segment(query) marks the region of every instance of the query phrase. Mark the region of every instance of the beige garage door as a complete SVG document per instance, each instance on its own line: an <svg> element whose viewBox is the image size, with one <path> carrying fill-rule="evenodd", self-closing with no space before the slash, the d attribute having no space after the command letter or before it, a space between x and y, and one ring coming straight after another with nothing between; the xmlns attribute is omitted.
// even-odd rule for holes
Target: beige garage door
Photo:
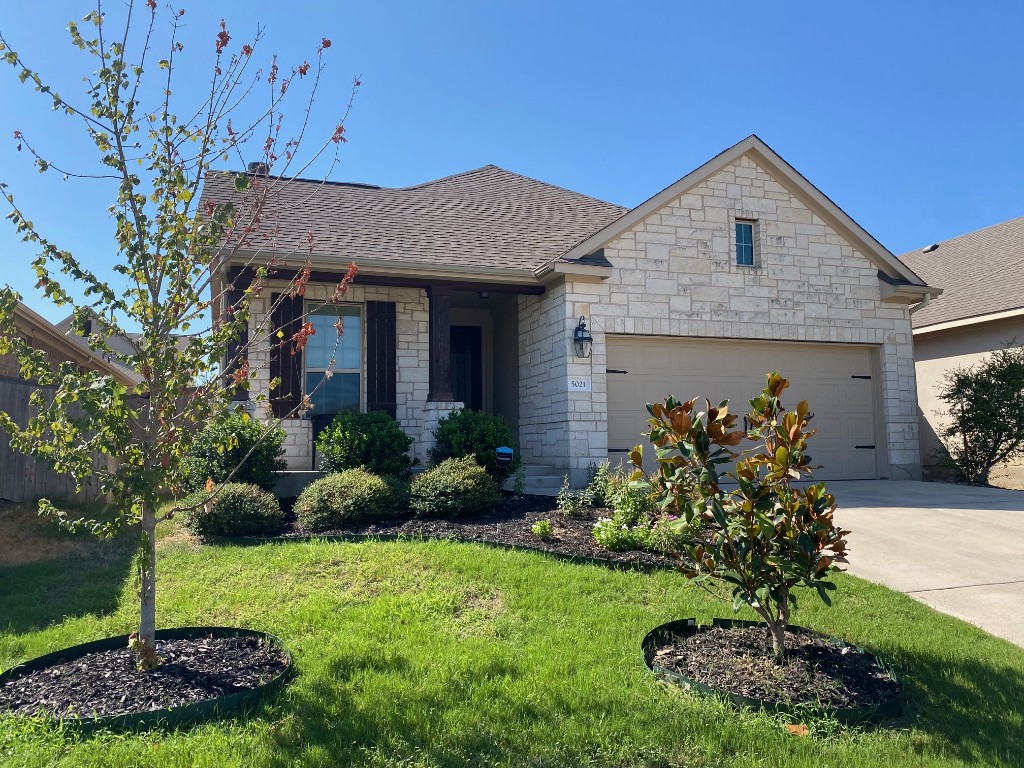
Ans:
<svg viewBox="0 0 1024 768"><path fill-rule="evenodd" d="M819 432L812 440L810 453L815 463L825 465L813 477L823 479L869 479L877 477L875 422L876 383L872 378L872 348L831 344L778 343L696 339L654 339L649 337L607 336L609 436L609 458L615 463L623 460L631 447L647 440L640 435L647 429L645 403L662 401L670 394L682 401L696 396L730 400L733 412L741 416L750 410L748 401L763 388L765 373L778 369L791 383L782 404L791 409L801 400L807 400L815 417L811 423ZM653 455L649 447L645 447L645 456Z"/></svg>

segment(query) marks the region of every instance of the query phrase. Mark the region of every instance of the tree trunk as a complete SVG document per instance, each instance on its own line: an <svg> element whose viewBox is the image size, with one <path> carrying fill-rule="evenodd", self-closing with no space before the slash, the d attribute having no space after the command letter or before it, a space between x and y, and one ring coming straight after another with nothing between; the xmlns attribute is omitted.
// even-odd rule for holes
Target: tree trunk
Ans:
<svg viewBox="0 0 1024 768"><path fill-rule="evenodd" d="M155 547L156 511L154 505L148 501L143 503L143 510L141 523L142 531L138 561L139 594L140 600L140 618L139 629L135 644L138 655L138 666L142 669L152 669L158 666L155 641L155 596L156 592Z"/></svg>
<svg viewBox="0 0 1024 768"><path fill-rule="evenodd" d="M785 660L784 629L786 623L780 618L775 621L769 623L769 631L771 636L774 661L780 665L784 664Z"/></svg>

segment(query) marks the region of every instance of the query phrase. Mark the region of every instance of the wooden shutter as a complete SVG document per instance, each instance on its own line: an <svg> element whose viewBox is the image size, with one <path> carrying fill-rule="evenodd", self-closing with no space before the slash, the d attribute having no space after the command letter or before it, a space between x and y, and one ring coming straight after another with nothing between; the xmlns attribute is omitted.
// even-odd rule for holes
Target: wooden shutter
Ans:
<svg viewBox="0 0 1024 768"><path fill-rule="evenodd" d="M381 410L395 417L397 410L396 382L397 374L396 349L396 306L394 302L369 301L366 305L366 347L367 361L366 402L368 411Z"/></svg>
<svg viewBox="0 0 1024 768"><path fill-rule="evenodd" d="M273 345L270 358L269 371L271 380L280 379L279 387L271 390L269 396L274 416L280 418L298 418L297 410L301 402L303 387L303 377L302 352L295 350L291 337L300 330L303 316L303 299L299 297L290 298L281 294L272 294L271 300L274 307L271 317ZM283 342L276 336L279 330L284 336Z"/></svg>
<svg viewBox="0 0 1024 768"><path fill-rule="evenodd" d="M244 349L248 344L248 324L236 340L230 343L227 348L226 362L232 361L240 348ZM227 292L228 305L233 306L242 301L245 296L245 290L232 289ZM249 397L248 385L235 388L232 400L237 401L247 401ZM242 361L237 361L233 366L225 366L225 372L229 379Z"/></svg>

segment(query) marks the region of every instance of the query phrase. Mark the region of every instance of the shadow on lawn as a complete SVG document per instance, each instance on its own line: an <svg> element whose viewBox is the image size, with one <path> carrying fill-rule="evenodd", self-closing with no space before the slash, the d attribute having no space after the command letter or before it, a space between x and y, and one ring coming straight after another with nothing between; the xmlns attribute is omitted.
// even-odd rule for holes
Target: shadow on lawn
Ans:
<svg viewBox="0 0 1024 768"><path fill-rule="evenodd" d="M444 690L424 690L411 683L400 698L382 698L370 708L350 695L351 689L360 687L362 678L373 675L411 677L416 674L405 655L374 650L354 653L330 663L315 682L293 684L283 708L296 718L286 728L273 732L272 765L282 768L300 763L308 752L330 755L332 764L345 765L366 761L368 751L393 752L396 761L414 753L427 764L441 766L463 766L469 764L491 764L509 756L493 735L514 723L520 729L541 718L543 713L528 702L513 701L507 698L499 708L511 720L507 723L476 722L471 728L451 724L452 691L468 698L473 683L460 674L445 683ZM481 669L473 671L473 680L519 675L518 667L505 661L490 659Z"/></svg>
<svg viewBox="0 0 1024 768"><path fill-rule="evenodd" d="M911 725L928 733L935 741L934 750L950 754L967 763L990 765L1002 764L1013 765L1024 753L1024 673L1021 669L979 659L953 659L935 654L903 651L900 660L908 701L907 714Z"/></svg>
<svg viewBox="0 0 1024 768"><path fill-rule="evenodd" d="M95 540L81 541L56 556L16 565L0 565L0 633L21 634L42 629L54 623L83 615L108 613L116 609L126 578L130 571L137 541L135 535L127 534L112 540Z"/></svg>

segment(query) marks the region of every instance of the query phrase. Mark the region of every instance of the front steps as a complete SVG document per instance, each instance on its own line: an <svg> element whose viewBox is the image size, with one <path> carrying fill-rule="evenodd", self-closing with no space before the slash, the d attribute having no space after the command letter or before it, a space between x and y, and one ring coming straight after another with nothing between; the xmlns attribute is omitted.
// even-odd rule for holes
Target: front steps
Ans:
<svg viewBox="0 0 1024 768"><path fill-rule="evenodd" d="M556 497L561 489L568 470L545 465L525 464L523 468L524 472L524 485L522 490L523 494ZM510 491L515 489L515 477L513 476L506 481L503 487Z"/></svg>

